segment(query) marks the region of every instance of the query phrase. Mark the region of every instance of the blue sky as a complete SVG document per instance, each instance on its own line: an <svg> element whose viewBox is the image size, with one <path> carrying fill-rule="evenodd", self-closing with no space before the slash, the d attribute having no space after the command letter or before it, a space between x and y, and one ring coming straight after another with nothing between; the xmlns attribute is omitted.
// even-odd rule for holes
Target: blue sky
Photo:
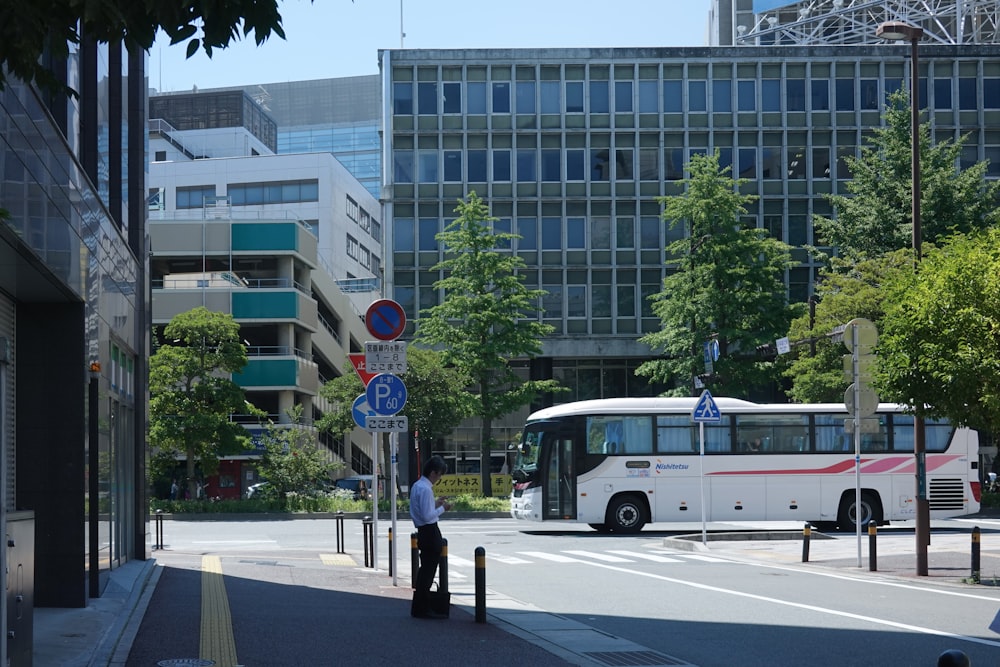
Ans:
<svg viewBox="0 0 1000 667"><path fill-rule="evenodd" d="M602 47L704 46L710 0L486 0L402 0L402 18L405 48ZM165 92L189 91L194 86L205 88L374 74L378 73L377 55L380 48L400 48L400 0L315 0L283 0L280 5L287 40L273 39L258 48L250 38L208 58L201 52L185 60L185 44L171 45L162 35L149 52L149 86Z"/></svg>

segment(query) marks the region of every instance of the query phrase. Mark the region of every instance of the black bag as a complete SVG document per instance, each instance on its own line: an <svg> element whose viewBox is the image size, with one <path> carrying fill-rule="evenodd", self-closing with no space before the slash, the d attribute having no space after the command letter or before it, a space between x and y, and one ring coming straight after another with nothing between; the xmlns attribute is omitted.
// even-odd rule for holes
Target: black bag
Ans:
<svg viewBox="0 0 1000 667"><path fill-rule="evenodd" d="M432 612L448 617L450 614L450 591L433 590L429 592L429 605Z"/></svg>

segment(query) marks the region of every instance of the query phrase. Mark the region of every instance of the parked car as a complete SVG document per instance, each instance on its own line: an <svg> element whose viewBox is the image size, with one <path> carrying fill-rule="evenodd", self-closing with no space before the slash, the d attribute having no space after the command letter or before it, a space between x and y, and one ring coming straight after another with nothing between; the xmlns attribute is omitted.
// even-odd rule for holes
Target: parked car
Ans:
<svg viewBox="0 0 1000 667"><path fill-rule="evenodd" d="M354 476L336 480L334 485L338 488L353 491L355 500L366 500L370 498L370 492L372 481L372 476Z"/></svg>

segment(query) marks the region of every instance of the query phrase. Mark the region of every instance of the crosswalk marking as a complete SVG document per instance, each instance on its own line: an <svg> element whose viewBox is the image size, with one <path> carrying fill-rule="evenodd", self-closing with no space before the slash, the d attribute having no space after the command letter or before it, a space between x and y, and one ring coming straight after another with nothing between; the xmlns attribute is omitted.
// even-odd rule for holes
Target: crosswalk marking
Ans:
<svg viewBox="0 0 1000 667"><path fill-rule="evenodd" d="M528 564L532 562L515 556L491 555L488 557L492 560L506 564L514 565L519 564Z"/></svg>
<svg viewBox="0 0 1000 667"><path fill-rule="evenodd" d="M726 559L708 556L697 554L685 554L683 558L690 560L695 560L704 562L721 563L732 562Z"/></svg>
<svg viewBox="0 0 1000 667"><path fill-rule="evenodd" d="M449 554L448 557L448 561L450 565L456 565L468 567L475 567L475 562L467 559Z"/></svg>
<svg viewBox="0 0 1000 667"><path fill-rule="evenodd" d="M552 554L544 552L528 551L524 552L518 552L519 554L560 563L576 563L583 562L581 560L558 554Z"/></svg>
<svg viewBox="0 0 1000 667"><path fill-rule="evenodd" d="M678 558L672 558L651 553L642 553L623 550L613 550L609 553L617 554L619 555L662 563L676 563L683 562L683 560Z"/></svg>
<svg viewBox="0 0 1000 667"><path fill-rule="evenodd" d="M565 553L594 559L606 562L622 563L635 562L628 559L617 556L607 554L592 552L581 550L566 550L561 553Z"/></svg>

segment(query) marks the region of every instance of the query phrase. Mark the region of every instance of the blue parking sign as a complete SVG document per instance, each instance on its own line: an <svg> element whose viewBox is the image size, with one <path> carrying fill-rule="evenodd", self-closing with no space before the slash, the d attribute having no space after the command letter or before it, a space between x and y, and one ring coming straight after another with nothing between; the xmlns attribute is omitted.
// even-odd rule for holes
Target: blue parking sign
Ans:
<svg viewBox="0 0 1000 667"><path fill-rule="evenodd" d="M366 396L369 407L379 416L391 416L397 414L405 405L407 398L407 392L404 382L397 376L390 374L378 374L368 384L366 390Z"/></svg>

